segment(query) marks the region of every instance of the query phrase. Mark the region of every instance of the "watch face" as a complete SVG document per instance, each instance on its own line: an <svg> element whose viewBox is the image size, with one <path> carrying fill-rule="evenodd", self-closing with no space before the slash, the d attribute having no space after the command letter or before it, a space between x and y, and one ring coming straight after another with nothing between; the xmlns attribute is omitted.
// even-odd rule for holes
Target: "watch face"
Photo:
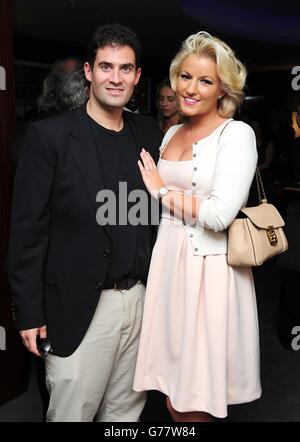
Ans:
<svg viewBox="0 0 300 442"><path fill-rule="evenodd" d="M159 191L159 195L162 196L166 195L168 193L168 189L164 187L162 187Z"/></svg>

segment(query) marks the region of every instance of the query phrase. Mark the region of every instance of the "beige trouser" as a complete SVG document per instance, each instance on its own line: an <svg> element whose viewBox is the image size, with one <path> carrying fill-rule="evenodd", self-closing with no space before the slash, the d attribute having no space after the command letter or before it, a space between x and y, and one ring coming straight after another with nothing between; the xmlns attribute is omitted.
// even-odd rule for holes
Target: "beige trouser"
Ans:
<svg viewBox="0 0 300 442"><path fill-rule="evenodd" d="M67 422L99 421L106 422L137 422L146 401L146 392L139 393L132 390L141 324L145 290L143 284L139 283L127 291L103 290L95 314L86 335L78 348L71 356L64 358L49 354L46 359L46 381L50 396L50 402L46 421Z"/></svg>

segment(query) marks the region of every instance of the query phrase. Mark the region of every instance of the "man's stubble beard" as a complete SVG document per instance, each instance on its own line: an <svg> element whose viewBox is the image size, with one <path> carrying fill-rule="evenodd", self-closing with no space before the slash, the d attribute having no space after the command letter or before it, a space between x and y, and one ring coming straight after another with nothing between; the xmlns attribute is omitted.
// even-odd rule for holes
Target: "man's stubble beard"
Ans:
<svg viewBox="0 0 300 442"><path fill-rule="evenodd" d="M131 94L126 93L126 97L125 95L121 97L103 97L103 94L100 98L92 90L92 94L94 98L94 99L101 108L103 108L108 111L112 111L118 109L123 109L126 105L130 99L131 95Z"/></svg>

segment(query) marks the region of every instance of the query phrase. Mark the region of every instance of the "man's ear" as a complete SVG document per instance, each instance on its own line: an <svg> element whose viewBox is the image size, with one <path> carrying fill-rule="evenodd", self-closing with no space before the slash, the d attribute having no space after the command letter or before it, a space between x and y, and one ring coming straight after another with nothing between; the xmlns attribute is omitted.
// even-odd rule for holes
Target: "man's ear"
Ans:
<svg viewBox="0 0 300 442"><path fill-rule="evenodd" d="M92 69L89 63L90 62L85 62L84 65L84 70L86 79L91 82L92 80Z"/></svg>
<svg viewBox="0 0 300 442"><path fill-rule="evenodd" d="M136 72L135 77L134 85L135 87L138 83L139 82L142 71L141 68L138 68Z"/></svg>

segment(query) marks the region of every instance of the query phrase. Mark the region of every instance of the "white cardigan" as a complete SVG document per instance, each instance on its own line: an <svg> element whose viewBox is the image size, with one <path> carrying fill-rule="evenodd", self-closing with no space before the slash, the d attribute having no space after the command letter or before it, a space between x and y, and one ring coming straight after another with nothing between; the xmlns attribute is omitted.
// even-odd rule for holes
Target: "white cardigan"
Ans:
<svg viewBox="0 0 300 442"><path fill-rule="evenodd" d="M192 144L192 152L193 158L192 165L193 169L192 190L196 190L197 194L203 199L199 211L197 222L194 226L184 224L185 229L191 241L194 255L202 255L227 254L227 228L235 218L240 209L246 204L252 180L255 173L257 162L256 140L254 132L251 127L243 122L228 119L214 130L210 135ZM164 136L160 150L161 156L167 143L174 134L182 125L177 125L170 128Z"/></svg>

